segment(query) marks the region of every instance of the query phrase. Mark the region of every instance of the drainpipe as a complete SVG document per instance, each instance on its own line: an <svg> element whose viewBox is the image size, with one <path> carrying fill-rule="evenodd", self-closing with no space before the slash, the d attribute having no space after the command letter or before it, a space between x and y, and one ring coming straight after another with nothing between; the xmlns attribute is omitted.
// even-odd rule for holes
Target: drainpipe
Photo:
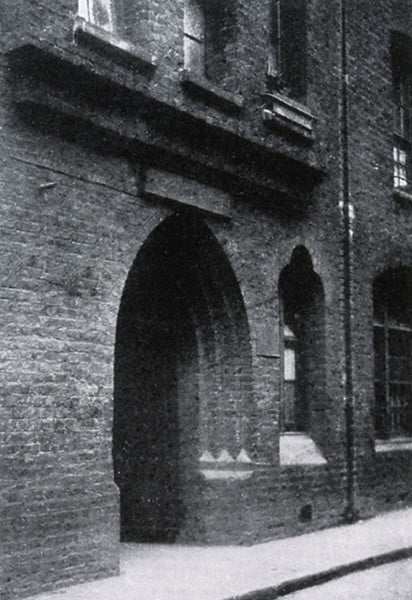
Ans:
<svg viewBox="0 0 412 600"><path fill-rule="evenodd" d="M342 171L340 207L342 214L343 236L342 244L343 256L343 287L344 309L344 337L345 359L344 384L344 400L346 424L346 492L344 517L347 522L355 522L358 517L356 491L356 463L354 421L353 368L352 345L352 314L353 310L352 293L353 234L353 227L354 213L351 201L350 182L349 151L348 80L347 47L346 0L340 0L341 66L341 107L340 140L341 162Z"/></svg>

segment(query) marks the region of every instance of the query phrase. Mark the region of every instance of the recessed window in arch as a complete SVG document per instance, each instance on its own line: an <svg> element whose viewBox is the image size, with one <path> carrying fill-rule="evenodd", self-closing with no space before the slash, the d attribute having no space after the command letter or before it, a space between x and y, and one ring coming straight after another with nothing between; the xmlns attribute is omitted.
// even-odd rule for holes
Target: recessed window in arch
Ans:
<svg viewBox="0 0 412 600"><path fill-rule="evenodd" d="M289 264L281 273L279 284L281 307L282 371L280 423L282 431L309 431L311 427L311 415L313 408L320 400L324 383L323 371L324 367L324 307L323 288L319 277L315 272L309 255L303 246L295 249Z"/></svg>

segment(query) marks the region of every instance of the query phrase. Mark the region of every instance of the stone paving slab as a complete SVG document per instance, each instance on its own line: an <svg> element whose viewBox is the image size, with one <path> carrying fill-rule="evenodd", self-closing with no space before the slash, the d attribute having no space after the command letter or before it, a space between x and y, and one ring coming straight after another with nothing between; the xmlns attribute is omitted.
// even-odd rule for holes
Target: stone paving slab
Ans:
<svg viewBox="0 0 412 600"><path fill-rule="evenodd" d="M241 596L257 600L273 598L350 572L412 555L412 508L387 513L369 520L290 538L268 542L247 547L237 546L198 547L175 545L121 544L121 573L119 577L113 577L71 587L54 592L33 596L31 600L225 600Z"/></svg>

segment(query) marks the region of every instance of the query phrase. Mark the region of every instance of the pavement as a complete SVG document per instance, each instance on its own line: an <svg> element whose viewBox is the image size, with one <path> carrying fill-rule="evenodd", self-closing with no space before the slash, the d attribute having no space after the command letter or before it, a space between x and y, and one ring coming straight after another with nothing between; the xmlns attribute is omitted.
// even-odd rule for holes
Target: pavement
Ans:
<svg viewBox="0 0 412 600"><path fill-rule="evenodd" d="M398 561L333 579L328 582L298 591L286 596L285 600L412 600L412 558Z"/></svg>
<svg viewBox="0 0 412 600"><path fill-rule="evenodd" d="M270 600L347 574L394 561L412 557L412 508L390 512L368 520L285 539L248 546L224 546L202 547L177 545L121 544L121 575L33 596L32 600L232 600Z"/></svg>

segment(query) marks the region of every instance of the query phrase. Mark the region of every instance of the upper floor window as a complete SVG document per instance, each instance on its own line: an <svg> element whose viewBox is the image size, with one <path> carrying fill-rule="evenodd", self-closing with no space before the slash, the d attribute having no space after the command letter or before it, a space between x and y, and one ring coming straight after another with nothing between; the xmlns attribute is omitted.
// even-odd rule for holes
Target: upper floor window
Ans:
<svg viewBox="0 0 412 600"><path fill-rule="evenodd" d="M196 73L200 76L206 76L206 41L205 12L200 1L193 0L185 0L184 19L184 54L185 68Z"/></svg>
<svg viewBox="0 0 412 600"><path fill-rule="evenodd" d="M375 280L373 291L374 319L375 396L375 427L378 434L383 437L410 435L412 431L412 270L404 268L399 268L387 272Z"/></svg>
<svg viewBox="0 0 412 600"><path fill-rule="evenodd" d="M296 98L303 98L306 93L306 81L307 77L306 68L307 43L306 38L306 0L273 0L271 5L268 68L268 81L269 91L282 91Z"/></svg>
<svg viewBox="0 0 412 600"><path fill-rule="evenodd" d="M411 75L400 71L394 74L394 152L393 156L394 162L394 187L399 188L403 188L409 186L412 180L411 165L411 141L412 143L411 128L412 86L412 79Z"/></svg>
<svg viewBox="0 0 412 600"><path fill-rule="evenodd" d="M231 36L232 26L232 14L230 1L206 0L185 0L184 17L184 63L186 69L196 75L215 81L220 81L225 77L227 62L226 47Z"/></svg>
<svg viewBox="0 0 412 600"><path fill-rule="evenodd" d="M87 21L110 32L114 32L115 28L115 13L113 5L113 0L79 0L78 12L79 16L83 18Z"/></svg>
<svg viewBox="0 0 412 600"><path fill-rule="evenodd" d="M393 93L394 123L393 171L393 182L395 188L407 188L412 182L412 155L411 151L412 137L412 63L409 56L410 50L408 52L409 42L402 36L398 35L393 37L392 44Z"/></svg>

